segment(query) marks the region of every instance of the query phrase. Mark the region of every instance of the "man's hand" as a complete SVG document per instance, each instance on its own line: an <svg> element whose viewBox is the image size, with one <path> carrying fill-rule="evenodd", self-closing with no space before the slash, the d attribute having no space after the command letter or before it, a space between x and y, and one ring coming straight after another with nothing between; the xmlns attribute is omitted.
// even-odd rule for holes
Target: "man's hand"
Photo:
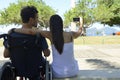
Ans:
<svg viewBox="0 0 120 80"><path fill-rule="evenodd" d="M43 51L45 57L48 57L50 55L50 51L51 50L47 49Z"/></svg>

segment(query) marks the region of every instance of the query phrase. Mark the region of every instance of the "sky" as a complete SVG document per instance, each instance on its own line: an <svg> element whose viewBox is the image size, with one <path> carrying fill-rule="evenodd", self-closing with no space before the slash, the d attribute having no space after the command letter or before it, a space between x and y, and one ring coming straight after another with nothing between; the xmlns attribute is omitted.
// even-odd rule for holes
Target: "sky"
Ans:
<svg viewBox="0 0 120 80"><path fill-rule="evenodd" d="M64 16L63 14L70 9L71 5L71 1L70 3L71 0L43 0L45 1L47 5L51 6L53 9L57 10L59 15Z"/></svg>
<svg viewBox="0 0 120 80"><path fill-rule="evenodd" d="M57 15L58 14L63 18L65 12L69 10L71 7L71 0L43 0L46 4L50 6L57 11ZM17 2L17 0L0 0L0 10L1 10L8 7L10 3Z"/></svg>

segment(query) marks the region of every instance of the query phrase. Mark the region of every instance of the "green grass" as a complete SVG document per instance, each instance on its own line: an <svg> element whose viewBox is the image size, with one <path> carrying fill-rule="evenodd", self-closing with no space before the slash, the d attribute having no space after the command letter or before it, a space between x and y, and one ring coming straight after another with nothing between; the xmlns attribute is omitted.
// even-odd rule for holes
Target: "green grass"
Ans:
<svg viewBox="0 0 120 80"><path fill-rule="evenodd" d="M84 45L90 45L103 44L120 44L120 36L84 36L86 37L82 36L84 37L80 37L74 40L74 44L77 45L78 44L79 45L83 44Z"/></svg>
<svg viewBox="0 0 120 80"><path fill-rule="evenodd" d="M77 45L90 45L103 44L120 44L120 36L83 36L81 37L80 37L74 40L74 44ZM3 41L4 40L0 39L0 46L3 46ZM47 40L48 44L50 44L50 42L51 41Z"/></svg>
<svg viewBox="0 0 120 80"><path fill-rule="evenodd" d="M4 40L0 39L0 47L3 46L3 41Z"/></svg>

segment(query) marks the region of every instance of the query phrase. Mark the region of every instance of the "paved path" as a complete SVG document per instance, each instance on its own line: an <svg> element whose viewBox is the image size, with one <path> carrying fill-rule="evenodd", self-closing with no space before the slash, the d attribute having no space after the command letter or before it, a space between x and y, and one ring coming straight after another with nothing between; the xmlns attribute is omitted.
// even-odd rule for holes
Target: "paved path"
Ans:
<svg viewBox="0 0 120 80"><path fill-rule="evenodd" d="M78 61L79 65L79 69L82 70L91 70L100 69L98 70L105 69L120 69L120 45L96 45L92 46L76 46L75 49L75 57Z"/></svg>
<svg viewBox="0 0 120 80"><path fill-rule="evenodd" d="M76 49L74 49L75 55L74 53L76 60L78 60L79 68L80 72L78 77L73 78L59 79L62 80L120 80L120 44L116 45L81 45L73 47ZM0 48L0 60L4 60L3 56L2 58L3 49L4 48ZM50 60L51 60L52 57L47 58ZM60 80L58 79L53 79L56 80Z"/></svg>
<svg viewBox="0 0 120 80"><path fill-rule="evenodd" d="M75 52L74 54L75 58L78 62L79 66L79 70L104 70L108 69L106 70L111 69L120 69L120 44L118 45L84 45L74 46L74 52ZM49 57L49 60L52 60L52 57Z"/></svg>

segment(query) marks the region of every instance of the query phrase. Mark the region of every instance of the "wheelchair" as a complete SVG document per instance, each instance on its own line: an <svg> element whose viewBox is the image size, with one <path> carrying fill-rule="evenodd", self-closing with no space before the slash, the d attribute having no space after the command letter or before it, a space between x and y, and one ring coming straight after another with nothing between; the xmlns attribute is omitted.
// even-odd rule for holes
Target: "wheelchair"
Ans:
<svg viewBox="0 0 120 80"><path fill-rule="evenodd" d="M23 63L20 62L20 61L16 62L16 59L14 59L15 54L10 56L10 60L1 60L0 63L0 80L17 80L17 77L21 77L25 79L23 80L36 80L36 78L34 79L29 79L28 75L27 77L26 74L31 75L30 73L25 72L21 72L18 68L18 66L20 66L19 68L25 67L21 65L25 65L26 68L26 63L23 62L25 62L27 61L22 61ZM52 80L52 71L49 61L48 62L47 58L45 58L45 66L39 66L39 70L38 71L36 69L37 73L39 71L39 79L37 80ZM9 43L9 41L15 42L15 39L13 38L12 37L10 41L9 37L10 38L9 36L11 35L7 34L2 34L1 36L0 34L0 38L3 38L4 40L3 45L4 43L4 45ZM24 50L20 52L17 52L15 53L19 55L16 57L23 57L25 53L25 50ZM30 64L32 63L33 64L35 63L30 62L30 59L32 59L32 57L28 59L28 60L27 63L28 61L27 68L29 65ZM36 43L39 39L38 36L37 34L35 41ZM12 47L8 45L10 48L17 48L15 47L17 46L13 47L12 45ZM41 77L41 73L43 73L42 71L44 71L44 76L43 74ZM30 68L31 69L32 69L33 72L34 70L35 69ZM27 38L30 37L32 36L27 36ZM15 44L19 44L21 43L17 43ZM22 59L24 58L20 59L20 60L24 60ZM32 40L31 38L28 39ZM25 38L26 37L22 38L25 39ZM24 57L27 58L29 57ZM35 68L34 65L33 67ZM21 39L20 37L19 39ZM17 68L16 66L17 64ZM26 47L25 48L26 50ZM18 54L19 53L21 54ZM19 73L20 72L22 73Z"/></svg>

